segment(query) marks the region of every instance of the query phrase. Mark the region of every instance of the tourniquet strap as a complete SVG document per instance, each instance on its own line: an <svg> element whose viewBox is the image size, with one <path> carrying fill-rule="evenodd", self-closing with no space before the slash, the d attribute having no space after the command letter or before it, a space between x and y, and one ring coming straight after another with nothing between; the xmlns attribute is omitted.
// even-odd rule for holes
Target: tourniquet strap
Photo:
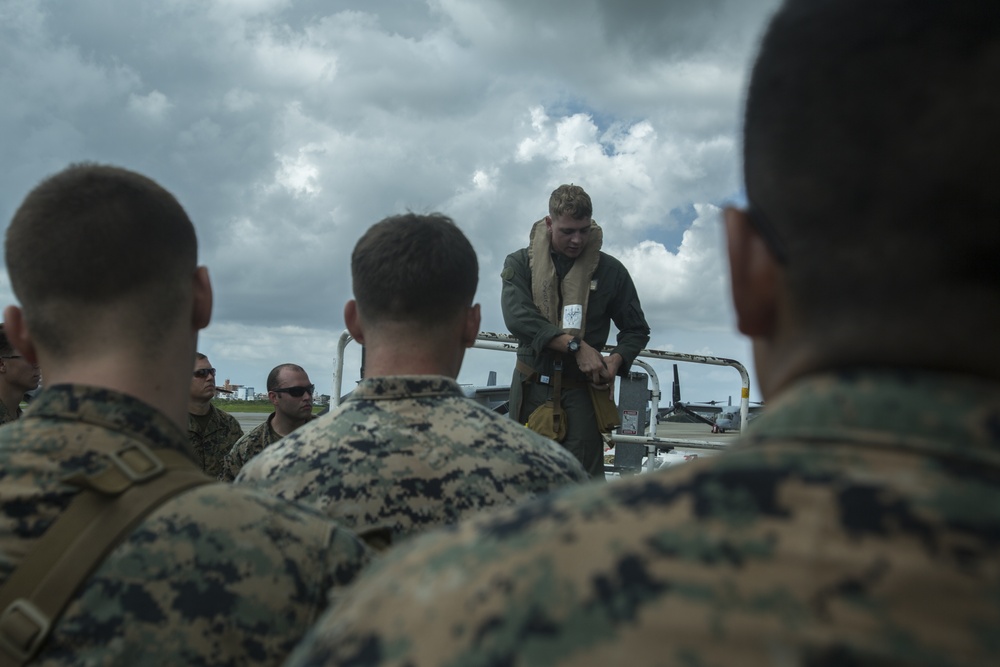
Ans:
<svg viewBox="0 0 1000 667"><path fill-rule="evenodd" d="M565 423L565 414L562 408L561 403L562 373L563 364L561 359L556 361L554 365L552 398L553 406L552 416L554 433L564 433Z"/></svg>
<svg viewBox="0 0 1000 667"><path fill-rule="evenodd" d="M182 452L171 450L153 450L140 442L134 441L114 452L106 453L110 463L102 472L89 476L79 474L66 478L63 482L83 488L66 509L45 532L0 589L0 663L0 667L25 665L38 650L79 587L133 527L164 502L187 489L214 481L207 476Z"/></svg>

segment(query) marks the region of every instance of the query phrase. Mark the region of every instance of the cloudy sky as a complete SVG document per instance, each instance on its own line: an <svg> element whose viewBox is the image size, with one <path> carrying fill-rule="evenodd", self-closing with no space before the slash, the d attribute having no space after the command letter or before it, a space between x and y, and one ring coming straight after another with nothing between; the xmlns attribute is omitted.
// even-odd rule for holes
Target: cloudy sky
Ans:
<svg viewBox="0 0 1000 667"><path fill-rule="evenodd" d="M267 372L280 361L303 364L322 392L329 393L343 304L351 295L348 260L355 241L372 222L401 211L443 212L453 217L479 252L483 330L505 332L499 307L500 271L506 254L526 244L530 224L545 214L549 191L567 181L584 186L594 200L594 217L605 228L605 248L632 271L652 331L651 348L741 359L753 373L749 344L736 333L728 293L718 207L741 198L739 143L740 109L746 78L759 35L778 0L78 0L0 0L0 144L4 160L0 212L4 227L30 187L71 162L85 160L116 164L147 174L177 195L198 228L201 262L209 267L217 295L214 318L199 342L224 379L262 389ZM739 399L739 376L730 369L685 365L681 369L685 400ZM475 350L467 356L460 382L482 384L491 369L508 382L513 354ZM350 346L346 376L357 378L358 347ZM0 302L14 303L5 272L0 280ZM655 365L669 395L670 365Z"/></svg>

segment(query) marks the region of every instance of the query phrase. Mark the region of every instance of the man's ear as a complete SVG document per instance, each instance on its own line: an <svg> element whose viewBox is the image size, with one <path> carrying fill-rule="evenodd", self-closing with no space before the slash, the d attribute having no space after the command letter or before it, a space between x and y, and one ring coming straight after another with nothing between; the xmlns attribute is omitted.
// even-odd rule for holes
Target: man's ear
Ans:
<svg viewBox="0 0 1000 667"><path fill-rule="evenodd" d="M739 331L752 338L767 338L774 333L777 320L779 274L781 270L768 247L751 223L745 211L728 206L724 211L731 284L731 292Z"/></svg>
<svg viewBox="0 0 1000 667"><path fill-rule="evenodd" d="M344 313L344 318L346 327L351 336L360 344L364 345L364 336L361 316L358 310L356 300L351 299L345 304Z"/></svg>
<svg viewBox="0 0 1000 667"><path fill-rule="evenodd" d="M17 306L11 305L4 309L4 331L11 345L32 364L38 364L37 353L21 309Z"/></svg>
<svg viewBox="0 0 1000 667"><path fill-rule="evenodd" d="M201 330L207 327L211 319L213 304L213 292L207 266L198 266L195 271L193 278L193 294L192 325L197 330Z"/></svg>
<svg viewBox="0 0 1000 667"><path fill-rule="evenodd" d="M463 327L463 345L467 348L473 347L476 341L480 330L481 320L481 309L479 304L475 304L467 310Z"/></svg>

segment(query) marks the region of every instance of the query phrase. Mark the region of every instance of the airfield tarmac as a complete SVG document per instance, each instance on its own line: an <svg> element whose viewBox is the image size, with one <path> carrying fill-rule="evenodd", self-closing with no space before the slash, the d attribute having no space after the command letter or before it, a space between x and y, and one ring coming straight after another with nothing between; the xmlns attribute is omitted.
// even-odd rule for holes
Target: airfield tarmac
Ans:
<svg viewBox="0 0 1000 667"><path fill-rule="evenodd" d="M664 422L656 425L656 439L671 443L675 443L679 446L688 445L692 448L699 448L720 449L732 444L739 437L739 432L730 432L719 434L712 434L708 425L692 423ZM263 422L270 413L257 413L231 412L230 414L237 419L245 434Z"/></svg>
<svg viewBox="0 0 1000 667"><path fill-rule="evenodd" d="M655 439L670 442L676 442L715 449L722 449L732 445L739 436L739 431L729 431L725 433L713 433L708 425L696 423L662 422L656 426ZM652 437L647 433L647 437Z"/></svg>
<svg viewBox="0 0 1000 667"><path fill-rule="evenodd" d="M265 412L261 413L230 412L230 414L238 421L244 433L247 433L267 419L270 413Z"/></svg>

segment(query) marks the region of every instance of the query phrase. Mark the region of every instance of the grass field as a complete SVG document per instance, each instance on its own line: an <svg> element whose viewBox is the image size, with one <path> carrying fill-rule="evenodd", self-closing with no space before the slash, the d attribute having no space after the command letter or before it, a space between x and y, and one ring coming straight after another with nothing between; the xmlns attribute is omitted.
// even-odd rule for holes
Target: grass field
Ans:
<svg viewBox="0 0 1000 667"><path fill-rule="evenodd" d="M245 401L223 400L213 399L212 403L218 408L226 412L259 413L269 413L273 411L273 405L268 401ZM313 406L313 414L320 412L324 406Z"/></svg>

